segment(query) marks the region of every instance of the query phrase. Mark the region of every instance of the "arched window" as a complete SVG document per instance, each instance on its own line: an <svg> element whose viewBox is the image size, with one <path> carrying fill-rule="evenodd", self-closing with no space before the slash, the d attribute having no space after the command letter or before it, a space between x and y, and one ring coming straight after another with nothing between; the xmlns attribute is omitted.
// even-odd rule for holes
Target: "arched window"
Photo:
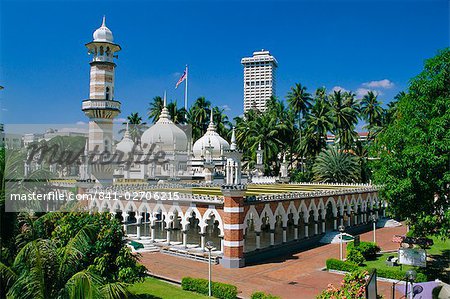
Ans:
<svg viewBox="0 0 450 299"><path fill-rule="evenodd" d="M105 52L107 56L110 56L110 49L108 46L106 49L106 52Z"/></svg>
<svg viewBox="0 0 450 299"><path fill-rule="evenodd" d="M100 55L103 55L104 53L103 46L100 46Z"/></svg>
<svg viewBox="0 0 450 299"><path fill-rule="evenodd" d="M106 100L109 100L110 98L110 88L108 87L106 87Z"/></svg>

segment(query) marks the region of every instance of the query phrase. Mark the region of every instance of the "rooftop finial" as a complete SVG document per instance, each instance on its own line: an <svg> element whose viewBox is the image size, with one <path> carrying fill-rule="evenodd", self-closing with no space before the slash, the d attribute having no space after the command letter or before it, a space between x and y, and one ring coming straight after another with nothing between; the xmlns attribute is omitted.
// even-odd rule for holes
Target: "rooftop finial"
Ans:
<svg viewBox="0 0 450 299"><path fill-rule="evenodd" d="M129 121L127 121L126 124L126 130L124 134L123 139L131 139L131 136L129 132Z"/></svg>
<svg viewBox="0 0 450 299"><path fill-rule="evenodd" d="M102 22L102 27L106 27L106 17L104 14Z"/></svg>
<svg viewBox="0 0 450 299"><path fill-rule="evenodd" d="M213 123L213 109L211 109L210 114L210 123Z"/></svg>
<svg viewBox="0 0 450 299"><path fill-rule="evenodd" d="M167 105L166 95L166 91L164 91L163 106L164 107L168 106Z"/></svg>
<svg viewBox="0 0 450 299"><path fill-rule="evenodd" d="M236 150L237 148L236 143L235 128L234 126L232 129L231 143L230 146L230 150Z"/></svg>

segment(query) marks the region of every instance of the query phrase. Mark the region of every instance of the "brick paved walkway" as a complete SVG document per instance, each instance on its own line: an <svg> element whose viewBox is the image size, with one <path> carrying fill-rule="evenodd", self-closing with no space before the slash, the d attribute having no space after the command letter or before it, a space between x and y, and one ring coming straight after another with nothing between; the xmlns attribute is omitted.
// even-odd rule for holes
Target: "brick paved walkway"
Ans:
<svg viewBox="0 0 450 299"><path fill-rule="evenodd" d="M253 291L265 291L286 298L315 298L330 282L338 286L344 276L319 270L324 267L326 259L332 257L339 258L339 244L328 244L313 249L292 255L269 260L257 265L253 265L240 269L225 269L218 265L213 265L213 280L237 285L241 297L249 297ZM143 253L141 261L152 273L180 281L182 277L188 276L206 278L208 272L206 263L176 257L160 253ZM395 228L383 228L377 230L377 242L383 250L398 249L398 244L392 243L392 234L404 234L406 230L405 226ZM390 283L378 281L378 291L386 298L390 298ZM371 231L361 235L361 241L371 241L373 236Z"/></svg>

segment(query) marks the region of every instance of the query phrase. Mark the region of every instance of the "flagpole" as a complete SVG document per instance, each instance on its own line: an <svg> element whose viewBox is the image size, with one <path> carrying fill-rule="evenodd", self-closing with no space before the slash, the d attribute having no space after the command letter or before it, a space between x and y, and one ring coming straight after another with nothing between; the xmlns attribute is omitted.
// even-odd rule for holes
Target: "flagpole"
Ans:
<svg viewBox="0 0 450 299"><path fill-rule="evenodd" d="M186 65L186 70L185 68L186 73L185 86L185 102L184 104L186 112L187 112L188 98L188 65Z"/></svg>

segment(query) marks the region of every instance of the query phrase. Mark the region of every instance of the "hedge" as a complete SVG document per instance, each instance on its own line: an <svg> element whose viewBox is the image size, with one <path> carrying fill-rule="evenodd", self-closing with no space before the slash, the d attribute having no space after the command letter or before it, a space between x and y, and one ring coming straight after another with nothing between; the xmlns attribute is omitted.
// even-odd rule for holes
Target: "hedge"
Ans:
<svg viewBox="0 0 450 299"><path fill-rule="evenodd" d="M331 259L326 260L326 266L327 270L337 270L341 271L352 272L358 270L366 270L370 272L374 269L367 267L359 267L355 264L331 258ZM377 276L380 277L398 280L404 280L406 275L406 271L403 271L399 269L394 269L376 268ZM428 281L427 276L422 273L417 273L416 282L424 282Z"/></svg>
<svg viewBox="0 0 450 299"><path fill-rule="evenodd" d="M212 296L216 298L223 299L233 299L237 298L237 287L233 285L217 282L212 282L211 285ZM206 295L208 295L209 288L208 287L208 280L206 279L195 278L187 277L182 278L181 286L183 290L191 291Z"/></svg>
<svg viewBox="0 0 450 299"><path fill-rule="evenodd" d="M378 269L377 267L376 272L377 270L377 276L385 278L388 278L398 280L404 280L406 275L406 271L403 271L399 269L383 269L385 268ZM417 276L415 282L424 282L428 281L426 275L422 273L417 273ZM373 270L373 268L367 268L368 271Z"/></svg>
<svg viewBox="0 0 450 299"><path fill-rule="evenodd" d="M338 259L331 258L326 260L326 266L327 270L333 269L334 270L338 270L342 271L351 272L355 271L359 269L358 265L348 262L342 261Z"/></svg>
<svg viewBox="0 0 450 299"><path fill-rule="evenodd" d="M280 297L269 294L259 291L260 292L256 292L252 293L251 298L252 299L281 299Z"/></svg>
<svg viewBox="0 0 450 299"><path fill-rule="evenodd" d="M376 254L380 251L380 247L378 247L376 243L370 242L360 242L359 246L354 246L354 242L351 242L347 244L347 251L356 250L360 251L366 260L371 260L376 258Z"/></svg>

